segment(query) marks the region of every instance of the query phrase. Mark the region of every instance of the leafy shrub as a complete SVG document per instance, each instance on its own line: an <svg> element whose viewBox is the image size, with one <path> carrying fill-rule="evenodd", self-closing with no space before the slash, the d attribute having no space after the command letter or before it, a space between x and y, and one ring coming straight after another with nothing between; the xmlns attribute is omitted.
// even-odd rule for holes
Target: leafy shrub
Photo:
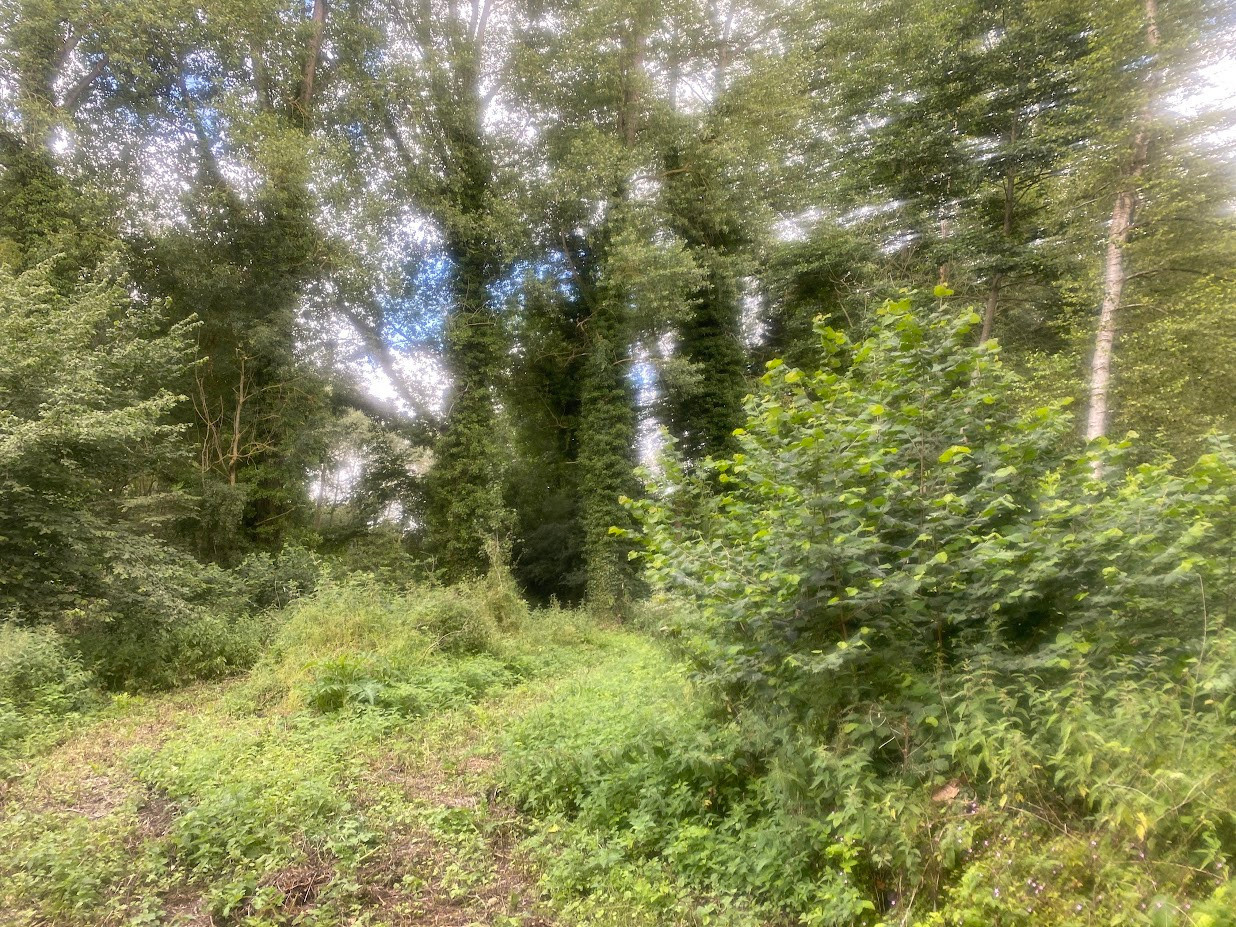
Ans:
<svg viewBox="0 0 1236 927"><path fill-rule="evenodd" d="M36 711L61 714L83 708L92 698L92 680L77 658L70 654L59 635L49 629L30 629L8 625L0 625L0 703L18 711Z"/></svg>
<svg viewBox="0 0 1236 927"><path fill-rule="evenodd" d="M773 362L747 407L748 425L738 433L739 452L688 475L671 462L647 499L638 503L651 577L660 587L698 605L699 633L685 633L683 646L705 675L739 699L762 700L796 713L857 701L910 667L927 668L982 653L1014 666L1036 652L1045 671L1059 665L1052 641L1071 634L1095 647L1091 661L1138 652L1130 672L1194 657L1204 634L1205 596L1211 613L1232 593L1229 559L1236 536L1236 454L1222 441L1183 473L1167 462L1122 469L1128 442L1082 454L1072 448L1070 420L1059 407L1043 407L1024 417L1008 399L1014 379L1000 365L995 344L972 347L975 315L919 315L908 300L885 305L873 336L857 344L821 326L824 367L813 375Z"/></svg>
<svg viewBox="0 0 1236 927"><path fill-rule="evenodd" d="M232 573L199 561L154 539L134 537L110 559L95 596L80 599L60 615L55 625L103 687L114 690L147 690L168 688L196 680L220 678L251 666L269 634L270 619L249 614L249 603Z"/></svg>
<svg viewBox="0 0 1236 927"><path fill-rule="evenodd" d="M476 597L458 589L436 590L427 597L418 609L417 616L420 626L434 638L438 649L448 653L471 654L482 652L489 646L492 633L492 621Z"/></svg>
<svg viewBox="0 0 1236 927"><path fill-rule="evenodd" d="M1124 711L1095 704L1092 693L1036 693L1040 701L1055 695L1061 720L1039 705L1012 712L1009 704L1033 693L1006 688L985 697L982 671L940 703L938 681L905 677L903 703L881 702L850 715L838 737L824 742L746 711L727 718L721 705L685 684L684 671L647 646L607 665L564 697L521 718L508 734L500 775L506 795L544 822L533 845L547 871L547 886L570 911L605 923L605 912L635 905L655 923L709 922L764 923L793 919L809 924L888 923L899 910L914 906L908 922L938 925L1140 923L1143 912L1160 911L1166 923L1190 924L1189 911L1217 910L1230 869L1226 857L1191 853L1185 831L1215 823L1212 836L1230 825L1233 780L1222 758L1231 754L1231 738L1212 717L1185 726L1168 699L1123 692ZM1114 799L1111 814L1078 815L1083 800L1074 783ZM1061 784L1044 791L1037 763ZM958 733L933 740L926 735L951 723ZM879 749L891 738L898 765ZM1061 742L1061 735L1085 738L1089 746ZM1218 651L1216 667L1231 666L1226 650ZM972 750L983 754L982 762L970 767Z"/></svg>
<svg viewBox="0 0 1236 927"><path fill-rule="evenodd" d="M239 582L241 596L249 610L260 610L285 607L297 597L312 593L320 579L321 567L312 552L302 547L287 546L274 555L264 552L249 554L230 573Z"/></svg>
<svg viewBox="0 0 1236 927"><path fill-rule="evenodd" d="M430 662L423 666L397 668L370 654L350 655L344 654L314 665L312 679L304 688L305 702L317 711L327 713L354 706L384 708L406 717L416 717L468 704L493 690L513 685L520 677L519 670L490 656L472 656L446 663Z"/></svg>
<svg viewBox="0 0 1236 927"><path fill-rule="evenodd" d="M1168 461L1131 466L1128 441L1077 450L1060 406L1019 414L995 345L973 346L974 315L920 314L905 300L883 307L871 338L855 344L822 326L823 370L810 374L773 362L749 404L737 454L685 471L671 459L637 510L650 575L662 599L644 618L691 662L699 688L695 707L633 670L549 717L535 716L509 748L508 789L525 808L553 820L551 878L579 905L589 894L651 899L670 911L686 897L751 900L764 920L791 917L805 924L888 923L970 924L1209 923L1193 911L1218 910L1236 852L1235 636L1224 624L1232 592L1236 456L1223 439L1188 469Z"/></svg>
<svg viewBox="0 0 1236 927"><path fill-rule="evenodd" d="M87 708L97 697L92 678L76 657L71 654L60 637L49 629L30 629L9 625L0 625L0 749L14 745L41 723Z"/></svg>
<svg viewBox="0 0 1236 927"><path fill-rule="evenodd" d="M498 627L509 628L516 627L528 617L528 607L517 582L508 565L508 551L491 544L487 554L490 567L483 579L472 584L470 589L474 597L480 600L487 615Z"/></svg>
<svg viewBox="0 0 1236 927"><path fill-rule="evenodd" d="M184 512L186 500L174 491L143 491L140 486L165 484L160 478L181 453L183 427L170 417L182 399L165 387L183 375L191 355L193 321L166 325L163 305L132 298L134 288L113 259L64 286L53 259L19 273L0 264L0 395L5 396L0 421L0 464L6 477L0 485L0 610L20 612L23 621L53 620L74 609L134 590L116 575L163 545L150 536L150 527Z"/></svg>
<svg viewBox="0 0 1236 927"><path fill-rule="evenodd" d="M357 573L370 573L385 583L398 586L425 581L428 570L424 561L417 560L405 547L401 531L395 525L379 525L350 538L341 550L337 563L338 567L346 574Z"/></svg>
<svg viewBox="0 0 1236 927"><path fill-rule="evenodd" d="M286 701L290 707L307 705L323 712L350 706L378 706L416 715L473 699L494 686L511 684L520 674L519 667L495 651L494 624L485 599L475 586L394 589L365 574L354 574L343 581L324 583L315 594L297 601L287 610L284 622L254 674L251 687L262 699Z"/></svg>
<svg viewBox="0 0 1236 927"><path fill-rule="evenodd" d="M193 608L173 622L150 624L121 620L93 623L77 635L75 645L106 687L115 690L135 691L171 688L194 681L218 679L243 671L255 663L270 635L269 619L242 614L228 617Z"/></svg>

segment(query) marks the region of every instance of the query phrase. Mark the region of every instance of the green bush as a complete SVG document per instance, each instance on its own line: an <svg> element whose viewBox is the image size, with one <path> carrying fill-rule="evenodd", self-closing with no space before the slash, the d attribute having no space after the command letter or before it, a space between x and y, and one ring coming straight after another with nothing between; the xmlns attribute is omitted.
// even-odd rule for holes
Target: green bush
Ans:
<svg viewBox="0 0 1236 927"><path fill-rule="evenodd" d="M370 707L387 709L405 717L417 717L439 711L463 706L494 690L512 685L521 677L519 670L489 655L471 656L447 662L435 661L416 667L395 667L373 654L343 655L313 665L311 679L304 687L304 701L318 712L327 713L351 707Z"/></svg>
<svg viewBox="0 0 1236 927"><path fill-rule="evenodd" d="M925 670L982 655L1013 668L1035 662L1045 673L1061 667L1056 640L1075 637L1094 647L1089 662L1123 666L1135 675L1197 656L1207 622L1233 592L1230 559L1236 537L1236 454L1225 440L1183 472L1170 461L1125 468L1129 441L1080 453L1061 407L1043 407L1023 416L1009 399L1015 380L1000 365L995 344L973 347L974 315L916 313L909 299L884 306L872 337L856 344L822 326L823 368L811 374L773 362L747 406L748 424L736 434L740 452L686 474L672 462L639 504L649 573L660 588L697 604L698 628L681 628L685 653L734 699L756 701L799 714L853 704L875 693L909 667Z"/></svg>
<svg viewBox="0 0 1236 927"><path fill-rule="evenodd" d="M98 698L91 676L56 633L48 629L29 629L11 625L0 625L0 753L13 746L43 724L87 708Z"/></svg>
<svg viewBox="0 0 1236 927"><path fill-rule="evenodd" d="M485 651L491 643L493 622L479 597L458 587L431 591L417 607L416 616L419 626L434 638L436 647L443 652L458 654L473 654Z"/></svg>
<svg viewBox="0 0 1236 927"><path fill-rule="evenodd" d="M296 601L287 611L281 627L255 671L249 688L263 701L280 701L292 708L306 705L322 712L353 706L383 707L411 716L467 702L495 687L512 684L523 672L518 665L496 650L495 621L479 586L392 588L365 574L353 574L343 581L325 583L312 595Z"/></svg>
<svg viewBox="0 0 1236 927"><path fill-rule="evenodd" d="M264 552L247 555L229 574L239 583L239 592L249 610L260 610L285 607L297 597L312 593L320 580L321 567L313 553L304 548L288 546L274 555Z"/></svg>
<svg viewBox="0 0 1236 927"><path fill-rule="evenodd" d="M60 636L48 629L30 629L0 624L0 703L16 710L61 714L82 708L93 698L92 679L82 666L80 661L69 652Z"/></svg>
<svg viewBox="0 0 1236 927"><path fill-rule="evenodd" d="M401 531L395 525L380 525L350 538L339 553L337 565L345 574L358 573L371 573L383 582L393 585L407 585L425 581L428 571L426 563L417 559L406 549Z"/></svg>
<svg viewBox="0 0 1236 927"><path fill-rule="evenodd" d="M773 362L751 399L735 455L685 470L670 458L636 510L658 604L642 618L694 667L695 700L632 669L521 728L509 750L508 790L526 809L550 819L551 880L577 906L590 897L644 900L671 924L685 899L747 899L757 920L793 919L805 924L978 924L1211 923L1195 912L1218 909L1236 854L1236 672L1236 635L1227 627L1236 525L1236 455L1223 439L1190 468L1169 461L1131 465L1130 441L1078 449L1061 407L1019 413L995 345L974 346L972 314L918 312L907 299L884 307L869 338L856 344L822 326L823 367L811 374Z"/></svg>
<svg viewBox="0 0 1236 927"><path fill-rule="evenodd" d="M248 669L256 662L270 634L270 619L243 614L232 616L214 614L193 608L169 623L144 624L124 619L92 623L75 637L75 646L103 684L110 690L136 691L167 689L195 681L220 679Z"/></svg>

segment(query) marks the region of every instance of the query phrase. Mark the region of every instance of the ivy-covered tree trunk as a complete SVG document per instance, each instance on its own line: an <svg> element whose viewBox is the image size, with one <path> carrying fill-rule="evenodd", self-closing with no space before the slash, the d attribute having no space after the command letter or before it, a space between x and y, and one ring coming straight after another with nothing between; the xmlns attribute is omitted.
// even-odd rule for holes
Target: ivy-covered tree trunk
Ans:
<svg viewBox="0 0 1236 927"><path fill-rule="evenodd" d="M586 603L599 613L620 611L633 586L634 571L628 559L628 545L610 528L622 526L626 514L619 498L633 491L637 419L633 390L629 379L631 354L630 293L624 281L616 279L607 265L607 248L602 245L591 268L594 277L580 280L594 308L586 324L586 358L582 374L579 449L581 512L586 577ZM646 38L640 16L634 15L622 33L621 97L618 108L617 129L622 146L630 153L637 146ZM607 244L612 242L619 217L629 194L625 181L618 184L610 200L607 218L597 237Z"/></svg>
<svg viewBox="0 0 1236 927"><path fill-rule="evenodd" d="M430 481L430 534L447 576L459 578L483 572L507 541L510 520L503 503L503 474L494 391L500 376L502 339L492 291L502 271L501 248L493 233L491 217L492 158L482 134L482 107L477 69L480 54L479 37L457 37L453 79L439 71L432 84L439 108L444 147L449 153L450 173L442 189L447 258L452 268L449 281L452 303L447 318L445 359L451 382L444 425L435 452L435 462Z"/></svg>
<svg viewBox="0 0 1236 927"><path fill-rule="evenodd" d="M501 344L496 319L489 309L487 297L490 273L482 259L452 250L460 258L451 282L456 301L447 324L446 359L452 380L445 426L435 448L435 461L430 482L430 533L446 573L453 578L484 572L492 552L506 540L507 519L502 499L502 473L494 398Z"/></svg>
<svg viewBox="0 0 1236 927"><path fill-rule="evenodd" d="M628 516L619 498L638 491L634 474L637 419L630 379L630 335L622 317L626 314L625 293L621 287L602 288L598 304L588 324L588 352L582 378L578 465L580 469L581 506L586 572L586 601L592 609L602 612L619 611L632 590L635 575L628 558L629 545L609 529L627 526Z"/></svg>
<svg viewBox="0 0 1236 927"><path fill-rule="evenodd" d="M676 229L687 244L690 256L703 273L701 282L691 295L692 307L677 331L676 354L689 363L692 374L682 386L671 391L665 402L667 425L679 442L680 453L688 460L723 454L731 448L733 430L742 423L742 400L745 392L746 358L741 339L741 294L735 266L740 240L730 229L738 226L725 220L732 217L685 216L681 214L674 217ZM705 190L698 184L690 184L677 200L702 205Z"/></svg>

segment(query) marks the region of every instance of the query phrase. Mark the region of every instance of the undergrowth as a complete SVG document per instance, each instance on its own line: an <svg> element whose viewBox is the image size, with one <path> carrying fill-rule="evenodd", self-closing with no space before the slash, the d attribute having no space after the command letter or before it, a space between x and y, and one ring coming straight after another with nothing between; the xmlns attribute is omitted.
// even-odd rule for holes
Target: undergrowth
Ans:
<svg viewBox="0 0 1236 927"><path fill-rule="evenodd" d="M1182 719L1178 691L1106 690L1080 673L1064 691L995 688L980 667L966 684L942 691L935 680L903 679L904 703L863 705L850 714L832 739L792 736L756 713L729 714L721 704L687 682L684 666L649 644L523 718L507 735L501 781L512 799L539 822L531 842L558 903L575 918L602 924L747 923L981 925L1193 924L1214 927L1233 924L1231 858L1225 853L1234 806L1231 719L1211 711ZM1230 665L1231 640L1216 643L1219 666Z"/></svg>
<svg viewBox="0 0 1236 927"><path fill-rule="evenodd" d="M570 908L603 922L632 907L663 923L743 918L810 925L1232 925L1236 834L1236 638L1228 619L1236 594L1236 450L1219 436L1192 466L1132 461L1133 439L1077 450L1062 406L1021 411L994 342L975 346L975 316L906 299L882 306L868 338L856 342L820 324L820 368L807 372L773 361L748 403L733 455L685 467L670 454L633 508L649 576L664 604L658 633L690 669L691 693L664 682L679 671L612 667L587 690L524 723L509 745L508 789L522 807L547 823L542 837L551 883Z"/></svg>
<svg viewBox="0 0 1236 927"><path fill-rule="evenodd" d="M570 612L511 613L493 608L493 589L394 589L358 575L301 600L283 614L275 643L250 678L214 689L187 690L169 697L121 697L65 742L27 760L7 783L0 812L0 908L3 922L18 924L116 925L208 923L252 926L430 923L438 917L516 926L534 897L495 856L489 842L494 829L479 772L470 759L479 736L559 676L581 670L616 639ZM340 678L340 666L362 666L365 675Z"/></svg>

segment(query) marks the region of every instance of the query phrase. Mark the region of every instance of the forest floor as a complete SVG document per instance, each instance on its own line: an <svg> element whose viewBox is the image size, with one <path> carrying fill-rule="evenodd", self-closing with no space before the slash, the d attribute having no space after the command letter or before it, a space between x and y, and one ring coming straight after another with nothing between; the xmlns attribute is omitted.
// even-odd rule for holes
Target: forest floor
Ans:
<svg viewBox="0 0 1236 927"><path fill-rule="evenodd" d="M192 687L163 696L117 697L112 705L28 760L0 789L0 924L29 926L59 924L124 925L304 924L399 925L547 925L554 918L519 847L526 826L504 801L492 775L503 731L529 710L552 700L610 662L637 659L643 646L634 635L606 631L559 651L545 673L456 707L411 720L382 712L319 713L256 708L247 680Z"/></svg>

